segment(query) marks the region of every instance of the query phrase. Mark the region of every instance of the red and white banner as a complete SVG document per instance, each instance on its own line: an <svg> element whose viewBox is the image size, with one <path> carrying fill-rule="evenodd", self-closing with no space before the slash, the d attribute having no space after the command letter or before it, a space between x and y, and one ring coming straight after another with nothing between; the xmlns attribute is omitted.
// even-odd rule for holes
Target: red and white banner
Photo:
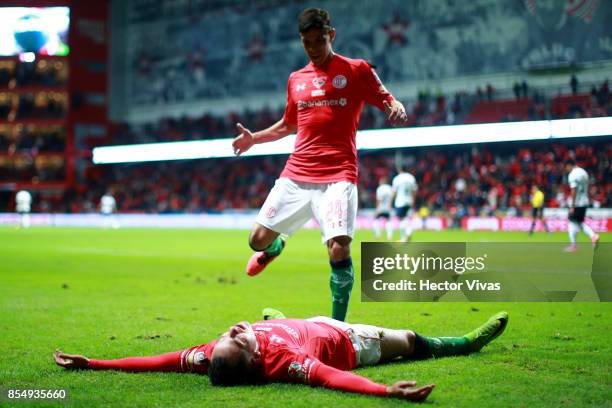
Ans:
<svg viewBox="0 0 612 408"><path fill-rule="evenodd" d="M462 221L462 229L469 231L474 231L478 230L487 231L529 231L532 223L532 219L528 217L465 217ZM595 232L608 232L612 231L612 218L591 218L587 217L585 221ZM563 231L567 231L569 220L566 218L549 218L545 220L549 230L554 232ZM536 231L543 231L544 229L541 220L536 223Z"/></svg>

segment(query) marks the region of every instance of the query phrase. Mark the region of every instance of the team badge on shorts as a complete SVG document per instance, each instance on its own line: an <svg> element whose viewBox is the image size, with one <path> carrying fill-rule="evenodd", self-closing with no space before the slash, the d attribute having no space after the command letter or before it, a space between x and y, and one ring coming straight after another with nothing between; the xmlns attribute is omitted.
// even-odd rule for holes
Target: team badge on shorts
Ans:
<svg viewBox="0 0 612 408"><path fill-rule="evenodd" d="M272 218L276 215L277 211L278 210L274 207L270 206L271 207L268 207L265 213L265 216L268 218Z"/></svg>
<svg viewBox="0 0 612 408"><path fill-rule="evenodd" d="M333 78L332 84L335 88L340 89L344 88L347 84L347 80L345 76L341 75L338 75Z"/></svg>

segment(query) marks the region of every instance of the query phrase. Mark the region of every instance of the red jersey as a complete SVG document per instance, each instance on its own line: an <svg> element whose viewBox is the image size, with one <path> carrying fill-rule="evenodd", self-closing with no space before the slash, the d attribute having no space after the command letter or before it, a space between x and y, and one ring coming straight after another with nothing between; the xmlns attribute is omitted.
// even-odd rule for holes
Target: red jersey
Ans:
<svg viewBox="0 0 612 408"><path fill-rule="evenodd" d="M351 59L335 54L325 67L317 67L311 63L290 75L287 86L287 103L283 119L285 123L297 125L297 136L294 151L289 158L281 175L296 181L319 183L327 183L341 181L357 182L358 167L357 162L356 133L361 112L366 101L384 111L384 101L391 103L393 98L383 85L373 69L366 61Z"/></svg>
<svg viewBox="0 0 612 408"><path fill-rule="evenodd" d="M340 329L321 322L312 322L300 319L280 319L254 323L252 327L255 332L262 357L262 373L265 379L269 381L302 383L314 386L322 386L345 391L376 395L386 395L386 386L374 382L346 371L355 368L357 364L355 350L348 335Z"/></svg>

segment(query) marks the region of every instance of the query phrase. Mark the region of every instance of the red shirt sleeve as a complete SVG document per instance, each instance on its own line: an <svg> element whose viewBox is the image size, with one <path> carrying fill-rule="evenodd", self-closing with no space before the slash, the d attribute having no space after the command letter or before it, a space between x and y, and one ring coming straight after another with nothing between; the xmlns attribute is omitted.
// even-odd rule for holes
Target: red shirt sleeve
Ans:
<svg viewBox="0 0 612 408"><path fill-rule="evenodd" d="M181 362L181 358L183 351L178 351L155 356L137 357L132 357L110 360L101 360L89 359L89 368L97 370L117 370L135 372L160 371L165 372L181 372L185 371L182 366Z"/></svg>
<svg viewBox="0 0 612 408"><path fill-rule="evenodd" d="M134 372L192 372L202 374L207 374L210 356L216 342L212 342L204 345L190 347L189 349L153 356L137 357L131 357L109 360L100 360L90 359L89 364L89 368L96 370L116 370Z"/></svg>
<svg viewBox="0 0 612 408"><path fill-rule="evenodd" d="M359 71L365 85L365 98L366 102L377 107L384 112L385 108L383 102L386 101L390 103L395 99L382 83L375 71L366 61L362 61L358 66Z"/></svg>
<svg viewBox="0 0 612 408"><path fill-rule="evenodd" d="M294 100L291 95L291 76L290 76L287 83L287 100L284 114L283 118L284 122L288 124L297 125L297 108Z"/></svg>
<svg viewBox="0 0 612 408"><path fill-rule="evenodd" d="M376 383L366 378L347 371L343 371L319 362L312 369L310 375L310 385L315 386L320 386L343 391L370 395L383 396L387 396L387 386Z"/></svg>
<svg viewBox="0 0 612 408"><path fill-rule="evenodd" d="M307 354L301 354L292 352L285 349L281 349L268 355L265 362L265 376L267 380L308 384L312 386L319 386L349 392L372 395L386 396L386 386L374 382L370 380L347 371L343 371L325 364L319 360Z"/></svg>

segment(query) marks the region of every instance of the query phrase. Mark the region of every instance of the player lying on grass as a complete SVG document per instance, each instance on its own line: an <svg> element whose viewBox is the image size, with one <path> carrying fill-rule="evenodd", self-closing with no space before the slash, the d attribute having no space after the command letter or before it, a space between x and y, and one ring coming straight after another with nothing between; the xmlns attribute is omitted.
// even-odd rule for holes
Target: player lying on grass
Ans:
<svg viewBox="0 0 612 408"><path fill-rule="evenodd" d="M462 337L426 337L409 330L395 330L366 325L345 323L325 317L317 317L309 319L274 319L255 323L241 322L233 326L217 340L204 346L203 350L193 352L194 348L179 352L156 356L159 361L149 366L148 360L138 361L139 357L131 358L134 364L127 364L126 360L93 360L83 356L66 354L58 351L54 355L55 363L66 368L121 369L135 371L190 371L205 372L192 369L197 366L204 366L213 385L230 385L272 382L293 382L364 394L393 397L415 401L424 401L435 387L431 384L416 388L416 381L399 381L388 387L347 371L362 366L375 365L398 359L420 360L435 357L463 355L478 351L504 331L508 321L507 312L500 312L490 318L486 323Z"/></svg>

